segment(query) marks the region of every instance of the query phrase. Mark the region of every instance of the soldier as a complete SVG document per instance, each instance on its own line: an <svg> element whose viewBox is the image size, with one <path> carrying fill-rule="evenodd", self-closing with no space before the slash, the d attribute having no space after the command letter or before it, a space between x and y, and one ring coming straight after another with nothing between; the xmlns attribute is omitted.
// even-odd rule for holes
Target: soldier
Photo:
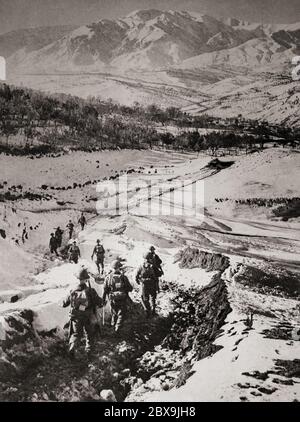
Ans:
<svg viewBox="0 0 300 422"><path fill-rule="evenodd" d="M112 269L111 273L107 276L104 284L103 299L104 304L106 303L106 299L108 296L110 303L111 307L112 317L111 324L114 329L115 333L118 333L121 327L126 316L127 311L128 293L132 291L133 289L126 275L122 271L122 266L121 262L116 260L112 265Z"/></svg>
<svg viewBox="0 0 300 422"><path fill-rule="evenodd" d="M70 247L68 251L69 257L69 262L74 262L76 265L78 262L78 260L80 256L81 256L79 246L78 248L77 244L75 240L72 245Z"/></svg>
<svg viewBox="0 0 300 422"><path fill-rule="evenodd" d="M70 313L69 347L69 353L71 358L75 358L75 351L84 333L85 335L85 349L87 353L90 353L93 343L93 334L94 334L91 322L91 317L96 307L103 307L103 300L98 296L97 292L89 285L89 275L86 269L82 268L80 271L78 276L79 280L79 284L76 288L72 290L67 298L63 303L63 307L71 306Z"/></svg>
<svg viewBox="0 0 300 422"><path fill-rule="evenodd" d="M81 230L84 230L84 228L86 224L86 219L83 212L82 213L78 221L81 226Z"/></svg>
<svg viewBox="0 0 300 422"><path fill-rule="evenodd" d="M56 255L57 256L58 256L57 247L58 247L56 237L55 239L54 233L51 233L51 235L49 243L50 252L51 254L55 253Z"/></svg>
<svg viewBox="0 0 300 422"><path fill-rule="evenodd" d="M99 239L97 239L97 242L95 247L94 248L91 258L93 260L95 254L96 258L96 263L98 270L99 275L100 273L100 264L101 266L101 274L103 274L104 270L104 262L105 250Z"/></svg>
<svg viewBox="0 0 300 422"><path fill-rule="evenodd" d="M161 267L162 263L162 261L159 256L155 253L155 247L153 246L151 246L148 253L148 258L151 263L153 266L153 268L157 277L157 292L161 291L160 290L159 285L159 279L164 273Z"/></svg>
<svg viewBox="0 0 300 422"><path fill-rule="evenodd" d="M147 314L147 317L149 317L156 314L156 308L157 286L157 277L150 259L149 254L146 254L143 265L139 268L137 272L136 279L137 284L142 284L142 302ZM149 304L151 299L151 305ZM150 308L152 304L152 309Z"/></svg>
<svg viewBox="0 0 300 422"><path fill-rule="evenodd" d="M57 246L60 247L61 247L62 243L62 239L63 231L59 226L56 229L55 233L55 237L57 242Z"/></svg>
<svg viewBox="0 0 300 422"><path fill-rule="evenodd" d="M66 227L68 228L69 232L69 239L71 239L73 235L74 227L74 225L70 219L69 222Z"/></svg>

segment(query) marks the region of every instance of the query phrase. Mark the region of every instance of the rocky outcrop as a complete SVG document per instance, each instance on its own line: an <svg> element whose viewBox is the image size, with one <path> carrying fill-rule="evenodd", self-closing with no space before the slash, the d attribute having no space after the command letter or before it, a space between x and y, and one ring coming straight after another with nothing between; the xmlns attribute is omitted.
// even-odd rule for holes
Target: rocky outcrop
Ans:
<svg viewBox="0 0 300 422"><path fill-rule="evenodd" d="M230 265L229 258L223 255L219 254L206 252L201 250L197 248L188 247L177 254L175 258L175 262L179 262L179 268L195 268L199 267L207 270L208 271L219 271L223 272Z"/></svg>

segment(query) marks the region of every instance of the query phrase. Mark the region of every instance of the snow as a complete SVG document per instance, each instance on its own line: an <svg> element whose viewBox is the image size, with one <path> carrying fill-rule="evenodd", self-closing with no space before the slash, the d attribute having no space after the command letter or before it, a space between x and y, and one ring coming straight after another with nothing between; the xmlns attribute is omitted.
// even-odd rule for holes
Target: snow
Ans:
<svg viewBox="0 0 300 422"><path fill-rule="evenodd" d="M92 29L87 26L82 26L78 28L71 33L70 38L73 39L79 37L86 36L89 38L91 38L93 34Z"/></svg>
<svg viewBox="0 0 300 422"><path fill-rule="evenodd" d="M153 401L239 401L245 396L248 401L260 400L267 401L282 400L291 401L299 396L299 384L284 386L273 382L272 375L265 381L253 379L242 373L256 370L265 371L274 369L275 359L295 359L299 357L299 342L265 338L262 334L263 330L272 328L278 322L288 322L294 327L299 326L298 301L260 294L239 286L235 281L234 273L240 263L244 264L252 260L246 255L235 253L235 249L247 245L245 251L256 259L271 258L276 261L285 260L285 264L292 264L300 253L298 240L299 222L288 223L267 220L267 216L256 216L255 212L238 212L226 202L219 211L213 198L226 197L234 199L253 197L299 196L298 172L299 168L299 154L286 149L269 148L261 152L243 156L233 156L224 158L235 162L232 166L214 175L204 168L212 158L205 155L185 154L156 151L142 151L102 152L91 155L76 153L57 158L33 160L29 169L26 157L4 157L3 170L9 184L18 182L20 177L25 187L45 182L60 183L65 178L79 181L105 175L116 169L145 166L144 178L157 185L172 177L169 187L176 187L176 182L204 180L205 196L200 188L196 204L201 207L204 197L208 213L204 221L193 215L147 215L145 205L149 193L141 190L131 197L131 202L138 198L144 205L112 218L103 212L89 222L84 231L76 233L82 256L77 265L59 261L37 275L32 274L26 285L17 284L1 285L0 299L0 339L5 339L9 329L5 317L11 314L18 315L22 309L31 309L34 313L33 327L39 333L56 329L60 334L68 319L68 309L62 307L62 301L77 282L77 275L82 265L86 266L92 274L96 274L96 265L89 260L96 240L100 237L106 250L105 266L108 271L112 262L118 255L125 259L126 272L135 289L134 295L139 292L135 281L136 270L143 260L144 254L153 244L162 260L165 282L174 282L184 288L206 286L216 273L197 268L191 269L180 269L174 258L179 251L189 245L208 251L221 251L230 257L231 267L222 275L228 287L230 305L233 310L228 316L223 333L215 342L223 348L212 356L193 363L194 374L188 379L186 384L178 389L165 392L146 394L142 400ZM32 256L30 250L26 251L11 244L8 240L0 239L0 251L5 259L10 259L9 264L12 274L25 273L26 267L19 270L13 259L14 253L19 253L21 261ZM30 211L18 211L17 216L6 209L6 227L8 231L21 218L30 218ZM161 198L163 207L173 204L173 208L180 207L181 195L170 198L169 192L164 192ZM249 309L256 309L253 330L245 331L244 321ZM277 388L270 396L259 392L260 387L272 389ZM160 171L158 178L153 174L147 174L152 164ZM96 284L91 278L91 282L101 296L103 286ZM130 182L135 183L140 175L130 175ZM73 200L78 200L82 192L73 192ZM31 239L31 248L38 245L38 239ZM19 299L16 303L10 303L11 298L17 294ZM100 171L95 165L96 159L102 163ZM157 198L152 201L156 210L158 203ZM263 316L267 310L274 318ZM236 241L233 235L244 235ZM55 223L50 220L48 228ZM246 382L251 385L242 388ZM110 314L107 307L106 318ZM294 175L291 179L291 168Z"/></svg>
<svg viewBox="0 0 300 422"><path fill-rule="evenodd" d="M292 348L286 341L266 339L259 332L267 326L271 325L271 321L257 317L254 326L254 330L246 334L242 334L245 326L240 320L242 315L231 312L226 321L227 332L233 328L234 335L224 335L214 343L224 347L211 357L206 358L194 364L192 369L196 373L189 378L184 386L170 391L146 395L145 401L177 402L203 402L220 401L229 402L241 401L241 397L245 397L251 401L292 401L300 396L300 388L298 382L292 386L279 386L269 379L265 382L243 375L243 372L259 371L263 372L273 369L275 359L285 359L290 360L298 358L300 353L300 343L295 342ZM271 396L262 395L254 397L250 392L257 391L257 385L277 389ZM250 388L238 388L238 384L244 384L248 382L252 384ZM237 339L241 341L235 351Z"/></svg>

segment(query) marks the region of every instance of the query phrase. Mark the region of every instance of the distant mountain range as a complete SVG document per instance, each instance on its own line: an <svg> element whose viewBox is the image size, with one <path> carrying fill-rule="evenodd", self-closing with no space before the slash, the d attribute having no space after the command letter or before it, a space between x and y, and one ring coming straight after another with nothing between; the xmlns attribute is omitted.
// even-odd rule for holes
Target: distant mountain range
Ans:
<svg viewBox="0 0 300 422"><path fill-rule="evenodd" d="M41 74L82 73L100 73L104 75L114 75L114 82L105 76L105 90L97 89L97 94L111 97L121 102L132 102L137 98L135 90L140 90L142 100L157 102L167 100L169 95L169 101L196 113L206 110L230 115L239 112L248 116L253 108L243 110L243 106L233 107L230 97L236 94L235 101L240 102L241 98L248 94L252 95L254 101L254 114L259 114L259 108L263 107L258 118L269 118L264 116L265 106L261 100L256 106L256 94L263 92L270 102L283 95L283 102L288 109L288 113L276 110L275 116L271 118L296 124L298 120L293 110L290 118L288 99L279 89L267 94L264 88L271 84L272 88L289 84L289 92L298 95L292 101L299 101L299 93L297 87L290 78L292 57L300 54L300 23L272 25L246 22L235 19L217 19L213 17L185 11L162 11L153 9L136 11L121 19L111 20L103 19L96 23L79 27L52 27L15 31L0 36L0 54L7 58L9 73L23 75L35 73ZM157 82L163 85L163 95L158 95L152 89L149 97L149 85L155 82L155 74L159 75ZM129 99L123 92L121 99L114 91L119 83L127 87ZM95 93L86 83L86 92L81 86L78 92L73 89L72 93L85 96ZM50 90L54 90L54 86L46 86ZM36 88L36 81L30 84ZM60 90L65 90L63 84ZM223 97L223 104L219 103Z"/></svg>
<svg viewBox="0 0 300 422"><path fill-rule="evenodd" d="M131 13L123 19L111 20L104 19L94 24L78 27L51 27L16 31L0 36L0 53L7 57L13 66L27 71L38 70L101 70L109 68L116 68L122 70L154 70L176 66L193 67L217 65L244 66L266 66L281 65L300 51L300 24L282 25L263 25L240 21L236 19L219 20L213 17L192 12L176 11L142 10Z"/></svg>

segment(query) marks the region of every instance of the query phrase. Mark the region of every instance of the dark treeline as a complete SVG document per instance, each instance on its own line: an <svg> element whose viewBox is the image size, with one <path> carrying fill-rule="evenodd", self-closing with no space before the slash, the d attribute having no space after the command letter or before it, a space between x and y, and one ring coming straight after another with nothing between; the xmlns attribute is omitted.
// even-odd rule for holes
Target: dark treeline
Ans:
<svg viewBox="0 0 300 422"><path fill-rule="evenodd" d="M214 118L206 115L196 116L189 115L174 107L162 109L155 105L144 107L136 102L132 107L116 104L111 101L104 101L98 98L91 97L86 100L71 95L59 94L48 95L37 91L9 86L5 84L0 84L0 136L6 140L0 147L0 152L15 153L20 153L20 147L24 154L31 153L41 154L61 150L65 147L77 148L83 150L115 148L151 148L155 146L161 146L186 151L207 151L213 156L222 148L244 148L246 152L251 151L256 145L261 147L275 137L281 138L283 143L295 143L299 133L292 129L276 126L271 126L266 123L246 120L239 116L234 119L226 119ZM166 130L162 131L156 131L158 126L162 127L170 125L176 128L178 133L174 135ZM216 130L203 135L199 134L197 128L207 128ZM9 144L10 139L17 137L19 141L18 146Z"/></svg>

